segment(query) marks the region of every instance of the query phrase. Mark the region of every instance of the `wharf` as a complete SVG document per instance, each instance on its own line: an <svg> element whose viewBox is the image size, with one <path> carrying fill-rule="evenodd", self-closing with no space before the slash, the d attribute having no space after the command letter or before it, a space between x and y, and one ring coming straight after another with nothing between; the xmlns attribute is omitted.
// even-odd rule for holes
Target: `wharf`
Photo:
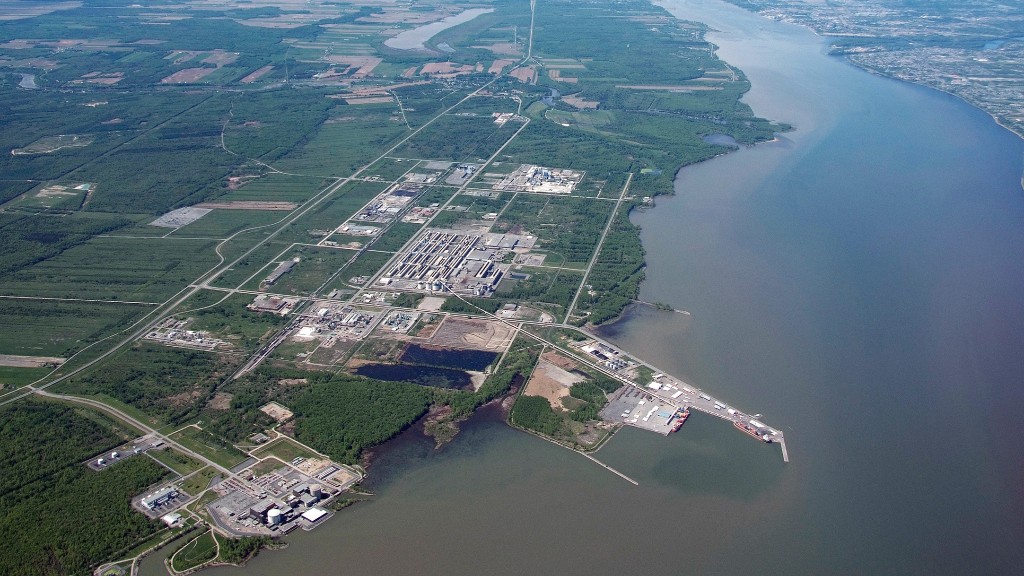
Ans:
<svg viewBox="0 0 1024 576"><path fill-rule="evenodd" d="M761 414L748 414L705 392L640 361L630 360L623 369L602 367L602 371L627 385L613 395L600 414L602 419L667 435L673 431L673 426L682 412L686 410L696 410L729 421L738 429L751 436L766 443L780 445L784 462L790 462L783 432L760 421ZM594 337L593 342L597 343L604 356L624 357L625 353L609 343ZM642 385L622 372L628 370L637 374L641 366L651 370L652 378L646 385Z"/></svg>

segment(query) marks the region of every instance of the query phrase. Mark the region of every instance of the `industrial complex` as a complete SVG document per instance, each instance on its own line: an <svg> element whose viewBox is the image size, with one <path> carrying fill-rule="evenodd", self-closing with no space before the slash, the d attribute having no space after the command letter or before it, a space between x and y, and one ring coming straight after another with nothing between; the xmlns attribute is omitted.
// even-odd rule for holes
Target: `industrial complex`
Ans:
<svg viewBox="0 0 1024 576"><path fill-rule="evenodd" d="M438 292L445 291L481 297L491 296L511 266L511 254L528 251L536 241L536 237L528 235L486 233L482 234L467 233L448 229L427 229L412 244L384 273L378 283L399 289Z"/></svg>

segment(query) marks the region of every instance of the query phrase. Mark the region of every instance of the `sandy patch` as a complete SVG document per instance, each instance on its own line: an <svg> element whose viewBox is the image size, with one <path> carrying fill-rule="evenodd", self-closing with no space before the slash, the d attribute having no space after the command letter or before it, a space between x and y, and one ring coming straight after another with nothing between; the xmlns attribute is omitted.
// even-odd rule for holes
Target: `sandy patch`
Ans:
<svg viewBox="0 0 1024 576"><path fill-rule="evenodd" d="M275 67L272 65L267 65L254 71L246 76L239 81L242 83L252 83L271 71Z"/></svg>
<svg viewBox="0 0 1024 576"><path fill-rule="evenodd" d="M537 70L532 67L521 67L510 72L509 75L525 83L534 84L537 79Z"/></svg>
<svg viewBox="0 0 1024 576"><path fill-rule="evenodd" d="M215 68L187 68L176 72L162 79L160 82L165 84L174 83L191 83L196 82L217 69Z"/></svg>
<svg viewBox="0 0 1024 576"><path fill-rule="evenodd" d="M439 327L429 342L434 345L460 348L460 347L492 351L503 351L510 345L514 334L514 329L498 321L486 320L473 320L448 316Z"/></svg>
<svg viewBox="0 0 1024 576"><path fill-rule="evenodd" d="M275 420L280 423L292 418L293 412L288 409L284 406L276 402L270 402L261 407L260 411L266 414Z"/></svg>
<svg viewBox="0 0 1024 576"><path fill-rule="evenodd" d="M416 308L418 310L432 312L439 311L447 298L434 296L426 296L418 304Z"/></svg>
<svg viewBox="0 0 1024 576"><path fill-rule="evenodd" d="M600 103L597 101L592 101L576 96L562 96L562 101L578 109L597 109Z"/></svg>
<svg viewBox="0 0 1024 576"><path fill-rule="evenodd" d="M219 410L228 410L231 406L232 394L223 392L217 392L210 400L207 405L208 409Z"/></svg>
<svg viewBox="0 0 1024 576"><path fill-rule="evenodd" d="M219 50L216 50L201 61L203 63L212 64L218 67L224 66L233 63L238 59L240 55L239 53L227 52Z"/></svg>
<svg viewBox="0 0 1024 576"><path fill-rule="evenodd" d="M445 78L455 77L455 76L473 73L476 69L475 66L454 64L450 62L436 62L425 64L419 73L423 75L430 75Z"/></svg>
<svg viewBox="0 0 1024 576"><path fill-rule="evenodd" d="M196 208L213 209L244 210L283 211L291 211L298 207L296 203L288 202L256 201L228 201L224 202L206 202L195 205Z"/></svg>
<svg viewBox="0 0 1024 576"><path fill-rule="evenodd" d="M326 58L327 61L336 64L343 64L355 69L353 76L358 77L369 75L377 65L381 64L382 60L380 57L367 56L337 55L333 55Z"/></svg>
<svg viewBox="0 0 1024 576"><path fill-rule="evenodd" d="M394 103L394 99L390 97L379 96L377 97L347 98L344 98L345 102L350 105L375 104Z"/></svg>
<svg viewBox="0 0 1024 576"><path fill-rule="evenodd" d="M50 365L61 365L65 360L64 358L54 357L28 356L0 354L0 366L27 368L35 368Z"/></svg>
<svg viewBox="0 0 1024 576"><path fill-rule="evenodd" d="M488 70L489 73L496 74L500 74L505 67L515 64L515 60L503 59L499 59L493 61Z"/></svg>
<svg viewBox="0 0 1024 576"><path fill-rule="evenodd" d="M553 351L547 351L540 357L545 361L564 370L569 371L575 370L579 368L579 366L577 362Z"/></svg>
<svg viewBox="0 0 1024 576"><path fill-rule="evenodd" d="M585 380L581 376L572 373L546 360L542 356L524 391L525 395L544 397L549 401L553 409L565 411L562 399L568 397L572 384Z"/></svg>
<svg viewBox="0 0 1024 576"><path fill-rule="evenodd" d="M473 48L479 48L488 50L495 54L504 55L515 55L522 54L522 51L519 46L510 42L506 42L502 43L495 43L488 45L473 46Z"/></svg>

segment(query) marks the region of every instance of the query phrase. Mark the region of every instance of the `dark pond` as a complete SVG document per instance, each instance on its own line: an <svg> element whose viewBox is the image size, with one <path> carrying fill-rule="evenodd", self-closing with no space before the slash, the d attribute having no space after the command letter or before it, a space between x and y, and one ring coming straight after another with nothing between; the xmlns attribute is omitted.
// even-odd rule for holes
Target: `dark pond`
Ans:
<svg viewBox="0 0 1024 576"><path fill-rule="evenodd" d="M498 353L477 350L447 349L439 349L420 346L411 343L401 357L401 362L420 364L475 371L482 371L496 360Z"/></svg>
<svg viewBox="0 0 1024 576"><path fill-rule="evenodd" d="M470 375L464 371L437 367L413 365L378 364L367 364L360 367L354 372L358 375L385 381L404 381L426 386L442 388L470 388L472 384Z"/></svg>

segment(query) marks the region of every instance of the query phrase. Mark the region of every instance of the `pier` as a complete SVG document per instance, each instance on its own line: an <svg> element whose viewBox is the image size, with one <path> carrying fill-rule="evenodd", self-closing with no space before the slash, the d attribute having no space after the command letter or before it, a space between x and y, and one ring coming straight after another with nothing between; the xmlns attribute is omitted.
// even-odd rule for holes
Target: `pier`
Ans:
<svg viewBox="0 0 1024 576"><path fill-rule="evenodd" d="M601 360L601 371L626 385L613 395L600 414L603 420L631 426L667 435L679 429L679 421L685 411L696 410L727 421L740 431L761 442L780 445L783 461L789 463L789 457L783 432L763 422L761 414L750 414L648 364L632 358L611 344L591 335L592 339L574 346L577 352L589 356L588 361ZM641 384L636 376L642 368L651 370L651 381Z"/></svg>

